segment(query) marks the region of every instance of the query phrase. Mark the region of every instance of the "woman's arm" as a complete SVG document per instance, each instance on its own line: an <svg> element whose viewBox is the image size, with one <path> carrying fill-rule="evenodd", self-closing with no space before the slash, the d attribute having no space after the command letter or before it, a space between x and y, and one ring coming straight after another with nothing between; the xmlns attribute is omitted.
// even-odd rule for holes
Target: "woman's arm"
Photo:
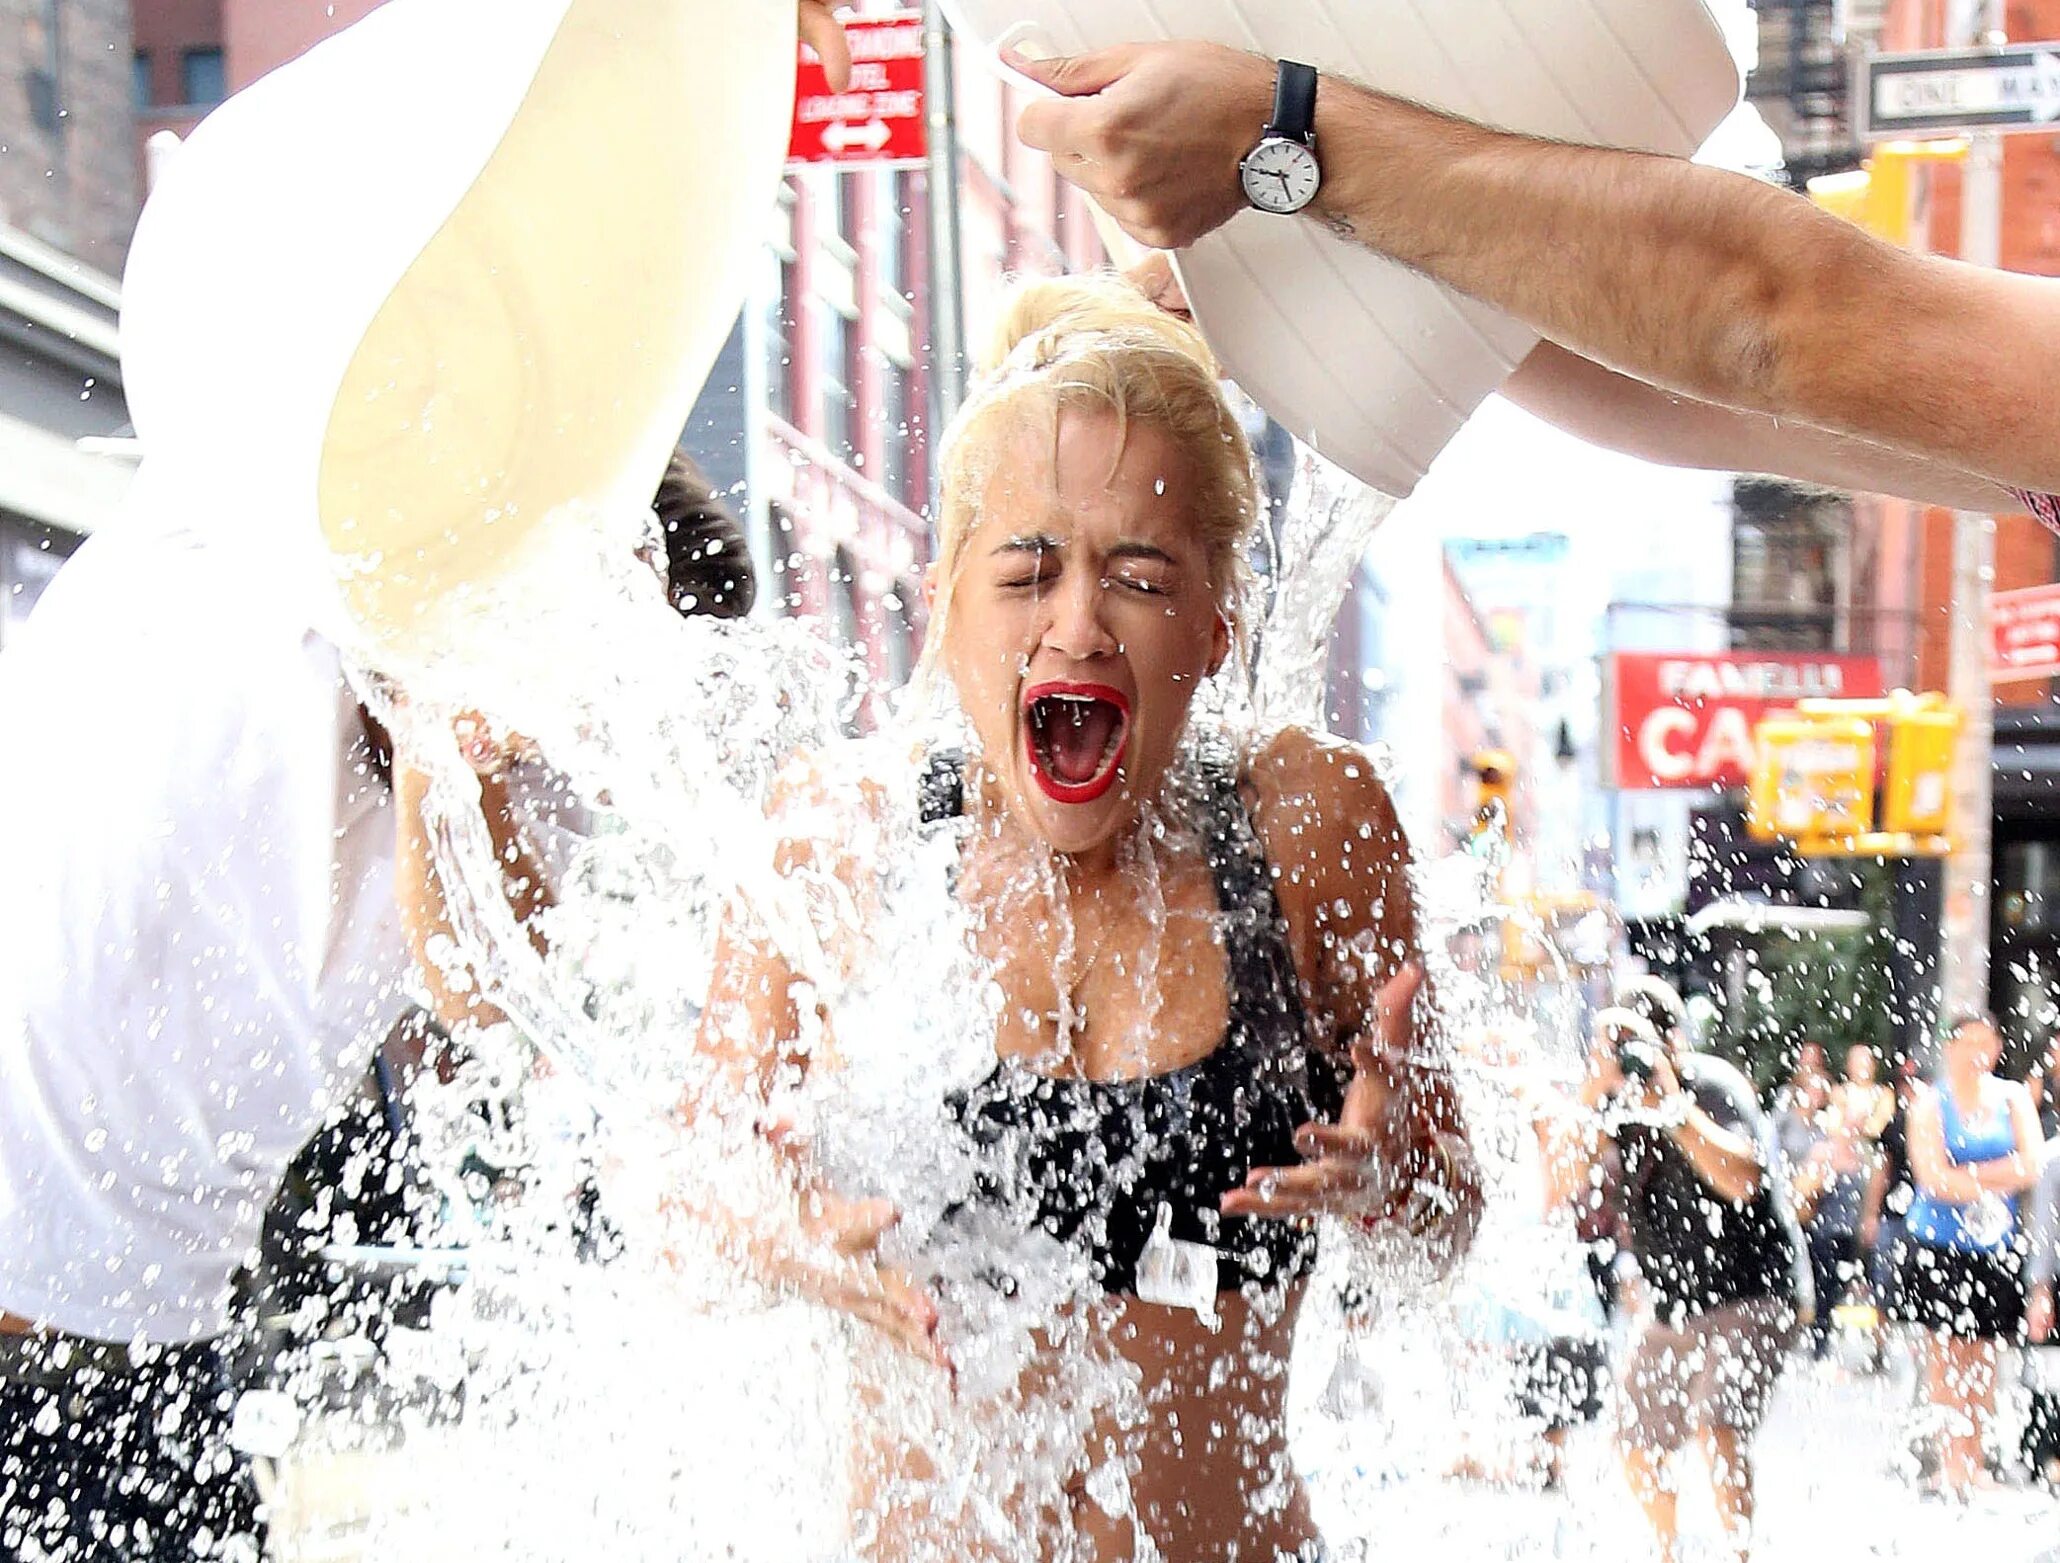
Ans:
<svg viewBox="0 0 2060 1563"><path fill-rule="evenodd" d="M409 948L423 977L436 1018L450 1031L466 1024L492 1025L506 1018L484 994L475 974L462 964L444 888L424 814L429 787L428 774L402 761L396 763L395 788L397 848L395 894ZM535 915L551 903L545 876L521 840L503 773L490 771L478 773L481 808L502 874L503 890L511 912L541 954L544 946Z"/></svg>
<svg viewBox="0 0 2060 1563"><path fill-rule="evenodd" d="M1341 1126L1311 1125L1303 1137L1312 1190L1331 1186L1356 1155L1362 1168L1369 1150L1391 1159L1390 1179L1403 1193L1420 1186L1450 1206L1439 1244L1456 1257L1470 1241L1483 1204L1478 1169L1450 1066L1423 1035L1424 1006L1415 1002L1421 957L1410 872L1411 848L1372 758L1354 746L1291 729L1275 738L1249 768L1255 823L1267 852L1311 1018L1356 1065ZM1231 1213L1287 1213L1241 1208Z"/></svg>
<svg viewBox="0 0 2060 1563"><path fill-rule="evenodd" d="M2036 1111L2028 1092L2021 1085L2012 1087L2008 1100L2013 1136L2013 1151L2006 1157L1978 1164L1968 1169L1984 1191L2007 1195L2018 1195L2034 1187L2040 1177L2042 1142Z"/></svg>
<svg viewBox="0 0 2060 1563"><path fill-rule="evenodd" d="M846 1200L819 1177L806 1140L774 1114L777 1095L802 1084L810 1065L807 1023L828 1024L820 1008L804 1010L804 984L746 908L733 905L719 934L711 986L697 1038L697 1052L707 1066L676 1109L682 1122L700 1134L717 1136L752 1196L708 1201L683 1188L673 1192L672 1207L715 1237L720 1247L754 1282L782 1295L804 1297L875 1327L914 1353L951 1369L936 1335L940 1316L934 1300L908 1277L880 1263L877 1248L900 1214L889 1200ZM779 847L775 871L785 879L822 870L811 842L789 839Z"/></svg>
<svg viewBox="0 0 2060 1563"><path fill-rule="evenodd" d="M1980 1198L1985 1191L1975 1176L1952 1162L1944 1142L1942 1115L1937 1094L1943 1085L1923 1094L1913 1106L1909 1115L1908 1146L1912 1177L1919 1191L1946 1202L1963 1203Z"/></svg>
<svg viewBox="0 0 2060 1563"><path fill-rule="evenodd" d="M1924 503L2010 514L2022 506L2007 490L1992 481L1918 455L1817 428L1800 420L1726 407L1671 392L1607 368L1548 341L1537 347L1500 389L1507 400L1581 439L1643 460L1680 468L1763 473L1837 489L1897 495Z"/></svg>

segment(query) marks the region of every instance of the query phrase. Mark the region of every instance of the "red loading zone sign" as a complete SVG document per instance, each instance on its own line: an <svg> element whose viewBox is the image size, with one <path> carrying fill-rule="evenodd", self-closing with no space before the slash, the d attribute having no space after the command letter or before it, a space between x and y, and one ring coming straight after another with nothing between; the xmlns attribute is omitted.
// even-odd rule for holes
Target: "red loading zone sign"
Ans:
<svg viewBox="0 0 2060 1563"><path fill-rule="evenodd" d="M1745 786L1756 761L1755 728L1761 718L1790 708L1807 698L1868 698L1883 694L1880 663L1873 657L1772 653L1618 653L1610 657L1606 720L1613 729L1614 786L1628 790Z"/></svg>
<svg viewBox="0 0 2060 1563"><path fill-rule="evenodd" d="M846 32L852 57L852 75L848 91L831 92L819 57L804 46L800 54L789 165L859 163L872 165L922 162L927 154L924 39L921 13L903 12L847 19Z"/></svg>

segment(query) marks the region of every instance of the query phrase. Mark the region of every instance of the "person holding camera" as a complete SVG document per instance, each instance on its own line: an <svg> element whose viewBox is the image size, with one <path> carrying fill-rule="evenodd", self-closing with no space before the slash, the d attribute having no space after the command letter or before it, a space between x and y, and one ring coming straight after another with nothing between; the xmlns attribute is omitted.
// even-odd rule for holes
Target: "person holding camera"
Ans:
<svg viewBox="0 0 2060 1563"><path fill-rule="evenodd" d="M1800 1236L1764 1163L1764 1121L1750 1084L1732 1065L1687 1047L1683 1002L1665 982L1643 978L1620 991L1617 1005L1598 1014L1588 1069L1559 1161L1559 1186L1573 1194L1585 1188L1607 1148L1619 1155L1630 1251L1642 1277L1647 1304L1622 1369L1618 1450L1627 1478L1658 1539L1662 1558L1675 1556L1679 1456L1693 1439L1705 1452L1717 1508L1741 1560L1748 1552L1754 1496L1750 1446L1797 1328L1810 1311L1810 1291Z"/></svg>

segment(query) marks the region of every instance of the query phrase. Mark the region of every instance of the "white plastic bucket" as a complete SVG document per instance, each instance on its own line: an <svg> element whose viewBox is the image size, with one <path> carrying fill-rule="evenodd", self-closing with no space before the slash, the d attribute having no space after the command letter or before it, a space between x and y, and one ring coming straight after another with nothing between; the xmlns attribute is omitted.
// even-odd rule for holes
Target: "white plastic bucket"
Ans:
<svg viewBox="0 0 2060 1563"><path fill-rule="evenodd" d="M141 219L124 281L123 372L156 506L197 529L277 551L283 589L308 592L310 621L372 650L408 630L425 608L485 576L533 523L564 503L645 508L744 294L784 163L797 28L793 0L395 0L223 104L170 159ZM338 612L336 564L343 563L349 614Z"/></svg>
<svg viewBox="0 0 2060 1563"><path fill-rule="evenodd" d="M1078 53L1127 41L1188 37L1308 62L1325 71L1501 127L1572 141L1690 156L1732 111L1740 80L1720 29L1700 0L942 0L956 27L991 52L1006 40L1035 56ZM1191 305L1226 369L1269 413L1315 449L1380 490L1406 497L1469 415L1538 342L1535 333L1500 313L1326 233L1318 224L1246 212L1176 257Z"/></svg>

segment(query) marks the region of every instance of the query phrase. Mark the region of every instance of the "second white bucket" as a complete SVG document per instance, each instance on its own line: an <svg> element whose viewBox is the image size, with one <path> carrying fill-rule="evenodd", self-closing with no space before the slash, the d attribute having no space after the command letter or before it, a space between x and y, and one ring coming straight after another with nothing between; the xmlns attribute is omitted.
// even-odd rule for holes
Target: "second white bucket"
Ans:
<svg viewBox="0 0 2060 1563"><path fill-rule="evenodd" d="M991 53L1006 38L1032 53L1074 54L1129 41L1192 37L1286 58L1496 126L1571 141L1690 156L1737 105L1740 78L1721 31L1701 0L942 0L956 27ZM1296 436L1367 483L1396 496L1407 496L1467 418L1539 341L1535 333L1507 316L1305 223L1245 212L1177 257L1190 302L1228 374Z"/></svg>

